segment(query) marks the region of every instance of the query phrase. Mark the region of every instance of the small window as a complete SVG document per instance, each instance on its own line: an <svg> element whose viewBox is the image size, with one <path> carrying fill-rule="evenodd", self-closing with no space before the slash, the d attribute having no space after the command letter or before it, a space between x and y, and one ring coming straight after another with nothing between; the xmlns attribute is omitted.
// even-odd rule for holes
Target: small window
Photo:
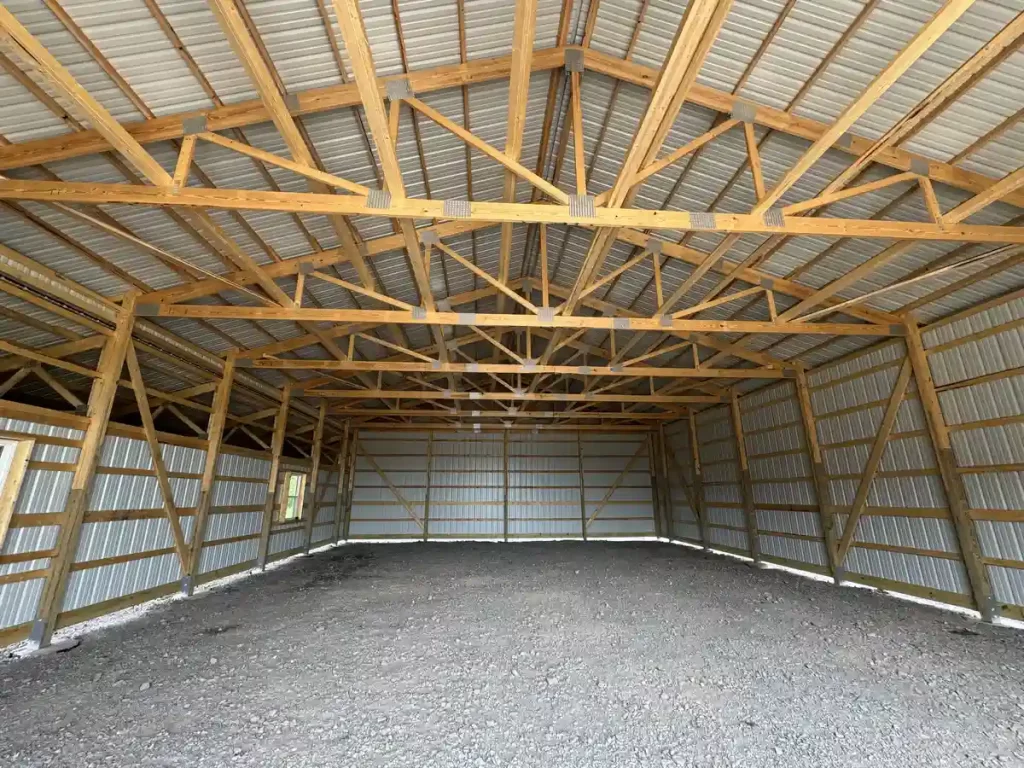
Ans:
<svg viewBox="0 0 1024 768"><path fill-rule="evenodd" d="M300 520L302 516L304 494L306 482L306 476L300 473L292 472L285 472L282 479L282 487L281 502L279 512L279 520L283 522Z"/></svg>
<svg viewBox="0 0 1024 768"><path fill-rule="evenodd" d="M33 439L19 440L0 439L0 550L2 550L20 491L34 444Z"/></svg>

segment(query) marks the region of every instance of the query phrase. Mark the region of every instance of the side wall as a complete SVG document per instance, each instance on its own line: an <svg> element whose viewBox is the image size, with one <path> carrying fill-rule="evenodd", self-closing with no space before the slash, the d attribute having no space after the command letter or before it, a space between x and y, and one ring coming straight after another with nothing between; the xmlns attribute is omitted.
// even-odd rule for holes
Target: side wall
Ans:
<svg viewBox="0 0 1024 768"><path fill-rule="evenodd" d="M642 536L655 536L649 432L501 431L384 431L361 431L355 440L356 460L348 527L350 539L403 539L564 537L568 538Z"/></svg>
<svg viewBox="0 0 1024 768"><path fill-rule="evenodd" d="M944 419L949 428L952 449L964 487L969 514L976 531L991 589L1005 616L1024 620L1024 320L1024 298L1013 299L936 325L922 335Z"/></svg>
<svg viewBox="0 0 1024 768"><path fill-rule="evenodd" d="M699 457L702 470L703 506L705 517L706 544L714 548L746 556L751 555L737 443L729 406L725 405L709 408L695 414Z"/></svg>
<svg viewBox="0 0 1024 768"><path fill-rule="evenodd" d="M184 574L164 509L150 452L141 429L112 423L104 440L57 626L65 626L180 590ZM35 440L0 556L0 642L14 642L26 636L36 615L57 539L83 434L74 424L85 419L53 411L50 419L0 418L0 438ZM210 514L199 560L199 584L256 566L271 463L269 455L224 445L218 458ZM205 441L160 434L161 447L183 533L190 545L206 452ZM316 521L312 527L312 547L338 540L338 470L321 464ZM268 561L308 548L306 521L272 528ZM309 462L304 462L288 468L310 471Z"/></svg>
<svg viewBox="0 0 1024 768"><path fill-rule="evenodd" d="M878 466L868 488L866 502L844 564L845 579L965 606L972 604L971 591L916 382L912 379L898 410ZM906 345L899 338L808 374L811 399L836 521L836 536L842 535L898 376L906 358Z"/></svg>
<svg viewBox="0 0 1024 768"><path fill-rule="evenodd" d="M700 506L702 491L699 482L695 482L698 466L695 461L694 446L691 439L691 427L688 419L674 422L664 428L664 439L666 459L668 501L670 512L670 537L698 544L703 543L703 536L700 524Z"/></svg>
<svg viewBox="0 0 1024 768"><path fill-rule="evenodd" d="M828 562L806 433L801 416L796 382L784 380L740 399L742 427L748 459L761 555L763 560L816 572L828 572Z"/></svg>
<svg viewBox="0 0 1024 768"><path fill-rule="evenodd" d="M738 399L739 428L728 404L705 409L693 415L697 444L696 458L691 453L691 428L686 419L669 425L663 430L672 538L880 588L1024 620L1024 319L1024 292L1017 292L900 338L891 339L799 376L765 387ZM749 471L744 477L742 445Z"/></svg>

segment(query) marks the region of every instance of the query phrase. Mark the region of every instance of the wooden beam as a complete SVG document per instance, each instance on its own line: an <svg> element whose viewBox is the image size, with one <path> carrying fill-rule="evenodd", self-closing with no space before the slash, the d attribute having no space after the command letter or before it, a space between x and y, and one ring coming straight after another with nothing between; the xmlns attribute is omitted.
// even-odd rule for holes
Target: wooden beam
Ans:
<svg viewBox="0 0 1024 768"><path fill-rule="evenodd" d="M136 403L149 449L160 492L163 509L169 525L183 575L187 573L189 565L189 550L182 531L171 485L162 453L147 395L142 373L133 344L128 344L126 359Z"/></svg>
<svg viewBox="0 0 1024 768"><path fill-rule="evenodd" d="M141 144L177 139L185 136L185 122L200 116L206 119L208 131L220 131L268 122L272 119L260 99L255 99L204 110L169 115L121 125ZM48 163L108 151L112 148L96 130L83 130L71 134L0 146L0 171ZM422 94L466 85L504 80L510 76L511 55L409 72L407 76L413 92ZM290 110L295 116L315 114L361 105L355 84L345 83L292 94L295 106ZM660 71L588 48L584 48L587 69L649 89L655 84ZM829 127L824 123L796 116L784 110L759 105L755 122L773 130L813 142ZM987 176L933 160L929 163L931 180L975 193L983 191L996 182ZM737 96L698 84L689 89L688 101L723 113L730 113ZM555 70L564 65L564 47L533 51L532 72ZM901 171L909 171L915 154L890 146L873 161ZM860 157L870 150L873 140L851 134L848 142L832 148ZM404 79L405 75L377 79L378 90L383 93L389 80ZM1024 193L1018 192L1006 199L1012 204L1024 207Z"/></svg>
<svg viewBox="0 0 1024 768"><path fill-rule="evenodd" d="M859 521L866 505L868 495L886 447L901 404L908 388L912 371L911 361L907 358L901 367L877 432L866 464L861 476L855 497L843 528L843 534L837 547L836 564L836 579L841 582L843 567L846 556L855 536Z"/></svg>
<svg viewBox="0 0 1024 768"><path fill-rule="evenodd" d="M975 605L984 620L990 622L999 614L1000 608L994 596L987 569L984 564L977 533L970 515L970 505L937 394L918 326L912 322L908 322L906 340L909 362L913 370L918 392L925 414L950 512L957 535L960 551L968 576Z"/></svg>
<svg viewBox="0 0 1024 768"><path fill-rule="evenodd" d="M327 411L326 401L322 400L318 410L318 418L316 423L311 451L311 468L306 490L307 495L306 499L305 522L305 553L308 554L311 548L313 531L315 520L319 511L319 499L317 493L319 486L319 475L322 458L324 427Z"/></svg>
<svg viewBox="0 0 1024 768"><path fill-rule="evenodd" d="M538 309L529 301L521 296L508 286L508 281L493 277L462 256L439 240L435 245L445 254L475 275L479 277L499 291L499 312L500 310L500 299L502 295L509 297L531 312L537 313Z"/></svg>
<svg viewBox="0 0 1024 768"><path fill-rule="evenodd" d="M173 194L174 179L114 118L101 104L86 91L52 54L33 37L7 9L0 5L0 47L15 57L22 69L46 86L49 91L60 96L64 105L92 127L150 183ZM279 301L284 292L262 273L258 265L228 239L219 226L203 212L196 211L189 215L195 227L241 268L252 274L270 297Z"/></svg>
<svg viewBox="0 0 1024 768"><path fill-rule="evenodd" d="M568 195L540 176L527 168L517 161L443 115L416 97L406 97L404 101L435 123L452 133L471 147L502 164L506 169L546 194L552 199L568 205Z"/></svg>
<svg viewBox="0 0 1024 768"><path fill-rule="evenodd" d="M711 543L707 528L707 516L704 493L702 466L702 462L700 458L698 434L694 412L691 410L687 419L692 466L693 466L694 511L698 518L702 544L707 548Z"/></svg>
<svg viewBox="0 0 1024 768"><path fill-rule="evenodd" d="M324 370L407 373L440 373L547 374L586 377L614 377L631 376L665 378L736 379L779 379L791 377L791 373L775 368L682 368L633 365L626 369L616 366L611 367L544 364L530 365L523 357L521 363L440 363L436 361L396 361L390 362L293 359L261 359L253 361L252 367L258 369L289 370ZM487 340L512 357L520 357L487 335Z"/></svg>
<svg viewBox="0 0 1024 768"><path fill-rule="evenodd" d="M989 72L992 66L996 65L1017 48L1024 33L1024 13L1019 13L1010 23L959 67L903 117L880 137L829 185L829 190L844 186L858 176L885 151L905 142Z"/></svg>
<svg viewBox="0 0 1024 768"><path fill-rule="evenodd" d="M512 60L509 79L505 156L518 162L521 156L526 116L536 22L537 0L514 0L515 4L512 50ZM498 276L499 283L505 284L509 283L510 275L513 222L504 222L501 229ZM510 204L516 197L516 175L507 170L504 176L502 200ZM505 295L499 295L497 306L499 313L505 310Z"/></svg>
<svg viewBox="0 0 1024 768"><path fill-rule="evenodd" d="M330 309L286 307L256 307L232 305L146 305L140 314L147 317L178 317L265 320L292 320L313 323L322 322L448 326L527 327L573 329L614 329L637 331L671 332L740 333L902 336L905 332L902 326L862 324L744 321L726 321L639 317L635 318L554 315L550 320L531 314L521 315L427 311L410 312L395 310Z"/></svg>
<svg viewBox="0 0 1024 768"><path fill-rule="evenodd" d="M723 134L740 124L740 120L728 119L702 134L686 144L668 153L664 156L646 166L635 175L633 184L639 184L651 176L674 164L683 158L692 154ZM599 195L598 202L603 204L607 198Z"/></svg>
<svg viewBox="0 0 1024 768"><path fill-rule="evenodd" d="M587 189L584 133L582 112L581 73L573 71L570 75L570 83L572 126L574 153L574 164L576 195L581 196L587 195Z"/></svg>
<svg viewBox="0 0 1024 768"><path fill-rule="evenodd" d="M605 494L584 522L584 535L588 532L589 526L601 513L607 505L616 491L638 460L643 457L648 453L649 443L646 441L641 441L636 450L627 463L615 478Z"/></svg>
<svg viewBox="0 0 1024 768"><path fill-rule="evenodd" d="M236 360L234 354L229 354L226 359L220 381L214 395L212 408L206 429L208 442L200 488L200 493L193 524L191 537L189 567L182 585L182 591L189 595L193 593L198 575L208 519L213 503L213 490L232 390L234 382Z"/></svg>
<svg viewBox="0 0 1024 768"><path fill-rule="evenodd" d="M512 392L482 392L438 390L343 390L315 389L307 394L334 399L383 400L448 400L509 401L614 403L661 404L685 405L694 404L715 404L723 402L723 397L711 395L659 395L560 393Z"/></svg>
<svg viewBox="0 0 1024 768"><path fill-rule="evenodd" d="M343 424L342 442L336 458L337 478L335 507L334 512L334 526L331 542L340 541L342 529L342 519L345 507L345 491L347 483L347 475L348 455L350 447L350 438L351 422L347 420Z"/></svg>
<svg viewBox="0 0 1024 768"><path fill-rule="evenodd" d="M752 483L750 474L738 393L733 389L730 399L730 414L737 453L743 507L746 521L750 556L756 562L760 562L761 558L759 532L756 514Z"/></svg>
<svg viewBox="0 0 1024 768"><path fill-rule="evenodd" d="M992 203L996 202L1024 186L1024 166L1006 176L987 190L975 196L942 215L942 222L949 224L959 223Z"/></svg>
<svg viewBox="0 0 1024 768"><path fill-rule="evenodd" d="M780 200L800 179L857 121L968 9L974 4L974 0L948 0L936 14L841 114L801 157L796 163L755 207L754 212L760 213L766 211Z"/></svg>
<svg viewBox="0 0 1024 768"><path fill-rule="evenodd" d="M70 489L62 513L62 523L55 548L57 553L52 559L30 636L31 642L41 648L49 645L64 599L68 579L75 556L88 502L89 493L106 433L117 385L131 339L134 322L134 306L137 294L133 292L127 296L118 312L114 331L101 352L96 378L91 388L86 414L88 421L76 461ZM0 5L0 23L8 12Z"/></svg>
<svg viewBox="0 0 1024 768"><path fill-rule="evenodd" d="M587 69L651 90L657 81L659 70L619 58L590 48L585 48L585 60ZM798 116L787 110L758 105L755 119L757 123L774 131L815 142L829 131L830 124ZM974 193L982 192L995 183L996 179L945 163L931 160L928 174L932 180ZM726 114L731 113L739 97L731 93L696 84L688 92L688 102ZM911 171L920 156L898 147L888 147L875 157L874 162L902 171ZM833 149L858 157L870 151L875 141L848 132L842 142L831 145ZM1024 193L1018 192L1006 200L1017 206L1024 206Z"/></svg>
<svg viewBox="0 0 1024 768"><path fill-rule="evenodd" d="M534 410L524 411L515 409L475 410L471 414L474 419L492 419L587 420L670 421L680 417L677 411L656 412L586 411L569 410L543 411ZM434 418L451 416L458 417L461 412L455 408L404 408L394 409L353 407L333 410L334 415L347 417L392 416L427 417Z"/></svg>
<svg viewBox="0 0 1024 768"><path fill-rule="evenodd" d="M392 216L392 209L407 197L395 146L391 140L387 114L378 87L372 55L366 35L357 0L333 0L336 15L350 60L368 126L377 151L390 201L386 215ZM424 262L420 257L421 244L413 222L402 217L393 217L398 219L396 228L402 236L408 262L419 293L422 306L429 310L436 308ZM431 328L441 359L448 360L441 329Z"/></svg>
<svg viewBox="0 0 1024 768"><path fill-rule="evenodd" d="M694 82L701 65L731 6L731 0L694 0L687 10L645 112L607 199L608 206L629 208L636 188L634 180L640 169L655 160L662 144L682 105L687 92ZM595 233L566 303L566 310L573 311L581 293L599 272L616 239L616 229L600 229Z"/></svg>
<svg viewBox="0 0 1024 768"><path fill-rule="evenodd" d="M315 165L306 165L307 161L295 162L244 143L210 132L205 132L197 135L200 139L234 151L262 162L285 169L326 186L341 189L354 194L366 195L370 190L365 186L320 170ZM308 155L308 162L315 162L308 150L299 156ZM186 140L196 137L189 136Z"/></svg>
<svg viewBox="0 0 1024 768"><path fill-rule="evenodd" d="M832 497L827 473L823 460L806 373L801 370L796 374L796 391L808 456L813 474L820 523L822 528L830 571L835 579L837 551Z"/></svg>
<svg viewBox="0 0 1024 768"><path fill-rule="evenodd" d="M287 422L292 392L290 386L286 386L282 393L282 400L278 408L275 418L272 441L271 458L271 464L269 469L267 495L263 511L257 558L258 567L265 569L268 557L269 541L275 513L281 471L281 459L284 446L287 427Z"/></svg>
<svg viewBox="0 0 1024 768"><path fill-rule="evenodd" d="M141 144L180 139L185 135L185 125L193 118L204 117L209 131L221 131L269 122L272 118L260 98L215 107L211 109L174 114L121 125ZM72 134L0 146L0 171L55 162L109 151L111 146L97 130L82 130ZM507 80L510 75L512 56L476 59L469 62L409 72L408 77L414 92L424 94L467 85ZM359 106L361 102L355 83L342 84L301 91L293 94L294 107L290 111L294 116L312 115ZM531 63L533 71L547 71L562 67L564 63L564 47L536 50ZM378 90L383 93L388 81L402 79L405 75L377 79Z"/></svg>
<svg viewBox="0 0 1024 768"><path fill-rule="evenodd" d="M597 208L593 216L574 215L568 206L531 203L470 202L467 216L446 215L444 201L393 197L388 209L373 208L363 196L189 187L174 195L169 187L114 184L18 180L0 180L0 199L13 199L94 204L132 204L171 207L277 211L332 215L388 216L408 223L409 246L416 237L411 220L448 218L464 222L566 224L614 229L616 238L622 236L621 228L749 234L795 235L960 242L1024 243L1024 227L952 224L940 226L935 223L814 217L785 217L780 227L766 222L760 214L714 214L713 221L686 211L615 208ZM421 258L417 269L426 277ZM413 253L419 254L418 240Z"/></svg>
<svg viewBox="0 0 1024 768"><path fill-rule="evenodd" d="M32 373L34 374L74 408L77 409L84 407L84 402L61 382L50 374L40 365L36 365L31 368Z"/></svg>

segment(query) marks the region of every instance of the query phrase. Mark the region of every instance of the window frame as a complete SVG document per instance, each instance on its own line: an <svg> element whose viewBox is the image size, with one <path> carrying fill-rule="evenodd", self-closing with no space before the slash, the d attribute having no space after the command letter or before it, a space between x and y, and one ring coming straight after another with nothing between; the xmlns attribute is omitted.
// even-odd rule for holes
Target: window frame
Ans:
<svg viewBox="0 0 1024 768"><path fill-rule="evenodd" d="M14 512L35 443L35 439L14 439L5 437L0 439L0 551L2 551Z"/></svg>
<svg viewBox="0 0 1024 768"><path fill-rule="evenodd" d="M276 519L279 524L289 524L302 521L305 503L305 496L308 485L308 476L305 472L286 470L282 472L281 479L278 486L279 490ZM299 486L295 495L291 495L291 482L293 478L299 480ZM288 516L289 501L295 498L294 516Z"/></svg>

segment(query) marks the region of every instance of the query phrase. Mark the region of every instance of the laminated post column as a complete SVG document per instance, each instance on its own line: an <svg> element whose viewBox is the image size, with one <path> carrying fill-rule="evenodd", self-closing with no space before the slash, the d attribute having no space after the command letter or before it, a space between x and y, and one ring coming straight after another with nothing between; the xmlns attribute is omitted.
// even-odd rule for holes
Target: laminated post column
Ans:
<svg viewBox="0 0 1024 768"><path fill-rule="evenodd" d="M970 583L975 604L984 621L990 622L1002 611L994 597L973 522L970 517L968 499L951 444L948 427L943 417L918 326L913 322L908 322L906 338L907 350L933 444L940 473L957 536L960 550Z"/></svg>
<svg viewBox="0 0 1024 768"><path fill-rule="evenodd" d="M71 485L61 517L62 522L48 576L41 595L38 612L30 634L30 642L39 647L48 646L56 627L76 552L87 505L89 492L94 478L99 456L106 433L114 398L125 361L132 334L137 293L132 292L125 298L117 316L114 332L106 341L98 361L97 376L92 385L86 411L88 422L74 470Z"/></svg>
<svg viewBox="0 0 1024 768"><path fill-rule="evenodd" d="M752 484L749 469L738 396L735 390L731 394L730 408L733 425L740 471L743 501L743 506L747 523L750 555L756 562L760 562L760 546Z"/></svg>
<svg viewBox="0 0 1024 768"><path fill-rule="evenodd" d="M341 529L345 500L345 489L347 485L348 471L348 460L350 424L347 420L344 424L342 446L336 458L336 464L338 473L332 541L336 543L340 540L342 528Z"/></svg>
<svg viewBox="0 0 1024 768"><path fill-rule="evenodd" d="M840 582L836 577L837 559L837 543L835 534L834 511L830 488L821 453L806 375L802 369L798 369L796 381L797 394L808 454L811 464L821 527L823 531L829 565L834 581Z"/></svg>
<svg viewBox="0 0 1024 768"><path fill-rule="evenodd" d="M326 400L322 399L320 404L317 421L315 426L311 457L312 459L310 479L304 494L304 502L306 519L305 530L305 554L309 553L311 544L315 519L319 511L319 478L324 428L327 406Z"/></svg>
<svg viewBox="0 0 1024 768"><path fill-rule="evenodd" d="M213 499L213 487L216 476L216 469L223 438L236 364L235 353L230 353L225 360L221 378L215 392L207 428L207 450L190 545L189 569L182 581L181 590L190 596L193 592L199 569L206 528Z"/></svg>
<svg viewBox="0 0 1024 768"><path fill-rule="evenodd" d="M359 438L359 430L355 428L350 446L349 457L346 499L345 506L344 533L343 537L346 541L350 539L350 534L354 489L357 465L357 458Z"/></svg>
<svg viewBox="0 0 1024 768"><path fill-rule="evenodd" d="M291 385L286 385L282 391L282 401L276 415L271 447L272 454L268 482L267 494L264 506L258 554L258 567L265 570L268 554L270 533L272 525L279 479L281 458L287 424L287 420L291 394Z"/></svg>
<svg viewBox="0 0 1024 768"><path fill-rule="evenodd" d="M507 543L509 539L509 430L506 428L503 432L503 536L503 540Z"/></svg>
<svg viewBox="0 0 1024 768"><path fill-rule="evenodd" d="M658 425L658 444L660 456L660 475L662 480L665 496L666 538L675 539L674 532L673 512L674 506L670 482L667 442L663 423Z"/></svg>
<svg viewBox="0 0 1024 768"><path fill-rule="evenodd" d="M423 528L423 541L427 542L429 535L430 504L431 502L431 480L433 461L433 456L434 430L428 431L426 474L425 485Z"/></svg>
<svg viewBox="0 0 1024 768"><path fill-rule="evenodd" d="M658 448L653 433L647 433L648 449L648 471L652 494L655 537L660 538L664 537L663 516L663 497L656 471L659 461Z"/></svg>
<svg viewBox="0 0 1024 768"><path fill-rule="evenodd" d="M688 415L687 421L690 440L689 440L693 473L693 497L692 501L698 521L702 544L707 548L710 544L706 524L706 509L704 501L704 491L702 477L702 466L699 451L698 436L694 414L691 409Z"/></svg>
<svg viewBox="0 0 1024 768"><path fill-rule="evenodd" d="M579 482L580 511L581 517L581 536L585 542L587 538L587 521L584 472L584 461L582 445L582 433L577 431L578 462Z"/></svg>

